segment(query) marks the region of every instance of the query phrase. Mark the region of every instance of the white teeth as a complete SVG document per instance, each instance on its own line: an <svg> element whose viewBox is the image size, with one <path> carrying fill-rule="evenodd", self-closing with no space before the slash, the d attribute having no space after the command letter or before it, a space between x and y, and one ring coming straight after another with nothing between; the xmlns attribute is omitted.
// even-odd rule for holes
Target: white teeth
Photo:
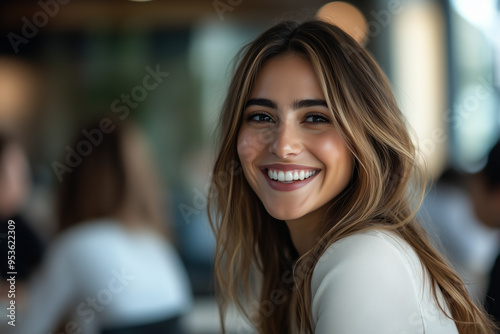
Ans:
<svg viewBox="0 0 500 334"><path fill-rule="evenodd" d="M281 171L268 169L268 177L273 180L276 180L281 182L290 183L294 181L303 180L308 178L316 174L315 170L311 171L297 170Z"/></svg>

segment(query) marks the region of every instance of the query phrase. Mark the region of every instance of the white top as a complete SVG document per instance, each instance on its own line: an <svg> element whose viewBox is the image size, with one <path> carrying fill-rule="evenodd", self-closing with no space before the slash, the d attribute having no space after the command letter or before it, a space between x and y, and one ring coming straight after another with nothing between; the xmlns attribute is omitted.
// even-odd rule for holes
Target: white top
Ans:
<svg viewBox="0 0 500 334"><path fill-rule="evenodd" d="M424 279L421 263L416 254L405 241L396 236L384 231L373 230L358 233L344 238L332 244L320 258L314 270L311 284L312 294L312 315L314 334L420 334L424 333L437 334L458 334L455 324L442 313L433 298L428 279Z"/></svg>
<svg viewBox="0 0 500 334"><path fill-rule="evenodd" d="M97 329L109 327L135 325L164 320L184 313L190 309L192 302L189 280L176 251L163 239L151 232L139 232L135 233L128 231L120 224L111 220L100 220L79 225L65 232L50 249L40 272L34 277L27 293L27 310L18 310L14 333L33 334L45 334L53 332L60 323L61 317L70 314L80 329L91 328Z"/></svg>

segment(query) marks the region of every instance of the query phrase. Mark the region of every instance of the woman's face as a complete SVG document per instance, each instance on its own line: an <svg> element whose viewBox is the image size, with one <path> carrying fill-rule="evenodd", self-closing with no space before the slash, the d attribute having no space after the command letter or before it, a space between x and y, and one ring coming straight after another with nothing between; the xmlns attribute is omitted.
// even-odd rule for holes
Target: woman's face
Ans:
<svg viewBox="0 0 500 334"><path fill-rule="evenodd" d="M247 181L258 196L270 215L277 219L291 221L325 209L327 204L345 188L351 178L353 169L353 159L340 134L336 131L319 82L310 62L303 57L291 53L271 59L265 63L257 77L244 111L242 123L238 137L238 153Z"/></svg>

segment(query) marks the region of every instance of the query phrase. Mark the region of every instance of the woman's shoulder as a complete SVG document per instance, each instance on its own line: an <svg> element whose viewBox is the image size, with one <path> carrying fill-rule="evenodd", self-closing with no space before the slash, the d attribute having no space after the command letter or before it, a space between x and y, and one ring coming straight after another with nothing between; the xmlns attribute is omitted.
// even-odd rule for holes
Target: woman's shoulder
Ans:
<svg viewBox="0 0 500 334"><path fill-rule="evenodd" d="M370 230L354 234L332 243L318 260L314 270L311 285L312 315L318 333L327 333L331 325L340 333L360 333L364 332L379 333L398 333L404 331L421 333L420 329L432 330L436 333L456 333L454 324L442 314L434 300L429 288L429 283L416 253L404 240L392 232L380 230Z"/></svg>
<svg viewBox="0 0 500 334"><path fill-rule="evenodd" d="M112 218L99 218L101 219L90 220L80 223L62 232L53 242L50 247L51 252L64 253L66 257L101 258L115 256L118 254L124 254L137 253L138 248L143 252L157 252L161 250L163 253L167 241L163 238L152 231L146 230L132 230L128 228L121 222Z"/></svg>
<svg viewBox="0 0 500 334"><path fill-rule="evenodd" d="M382 230L366 230L351 235L338 240L328 247L318 260L314 269L311 284L313 293L329 282L335 281L336 286L343 284L350 286L357 284L378 288L388 282L392 282L400 288L402 279L409 283L420 296L423 292L423 283L426 278L422 265L416 253L407 242L393 232Z"/></svg>
<svg viewBox="0 0 500 334"><path fill-rule="evenodd" d="M68 229L61 234L52 244L46 261L63 265L84 276L90 272L94 274L98 273L104 277L110 273L110 267L118 271L124 268L138 272L143 272L152 267L156 268L157 272L161 271L164 277L168 276L167 267L178 268L181 264L175 249L166 239L148 230L130 230L119 221L110 218L89 220Z"/></svg>
<svg viewBox="0 0 500 334"><path fill-rule="evenodd" d="M119 222L111 218L102 218L99 219L84 221L65 230L59 235L55 241L56 244L67 247L89 243L95 244L107 239L107 240L111 241L117 237L123 235L124 229Z"/></svg>
<svg viewBox="0 0 500 334"><path fill-rule="evenodd" d="M62 243L85 243L89 242L94 245L100 242L106 242L108 243L118 241L127 242L132 240L131 237L163 240L156 232L146 228L129 228L122 222L117 219L104 217L96 219L84 221L75 225L61 233L56 240Z"/></svg>
<svg viewBox="0 0 500 334"><path fill-rule="evenodd" d="M326 249L319 259L315 268L313 278L319 278L341 264L344 268L353 266L357 267L362 270L369 270L374 264L378 264L378 268L397 265L404 265L408 270L417 271L420 267L420 262L414 250L401 238L395 234L389 231L379 230L369 230L359 232L343 238L335 242ZM358 267L363 264L370 265L367 267L360 268Z"/></svg>

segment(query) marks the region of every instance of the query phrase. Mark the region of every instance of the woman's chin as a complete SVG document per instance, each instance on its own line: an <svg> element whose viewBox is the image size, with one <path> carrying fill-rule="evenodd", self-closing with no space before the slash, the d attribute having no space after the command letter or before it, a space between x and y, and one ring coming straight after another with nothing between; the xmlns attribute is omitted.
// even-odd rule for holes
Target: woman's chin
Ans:
<svg viewBox="0 0 500 334"><path fill-rule="evenodd" d="M270 209L266 207L267 212L274 218L278 220L286 221L293 220L300 218L305 215L295 212L289 208L275 209L270 210Z"/></svg>

